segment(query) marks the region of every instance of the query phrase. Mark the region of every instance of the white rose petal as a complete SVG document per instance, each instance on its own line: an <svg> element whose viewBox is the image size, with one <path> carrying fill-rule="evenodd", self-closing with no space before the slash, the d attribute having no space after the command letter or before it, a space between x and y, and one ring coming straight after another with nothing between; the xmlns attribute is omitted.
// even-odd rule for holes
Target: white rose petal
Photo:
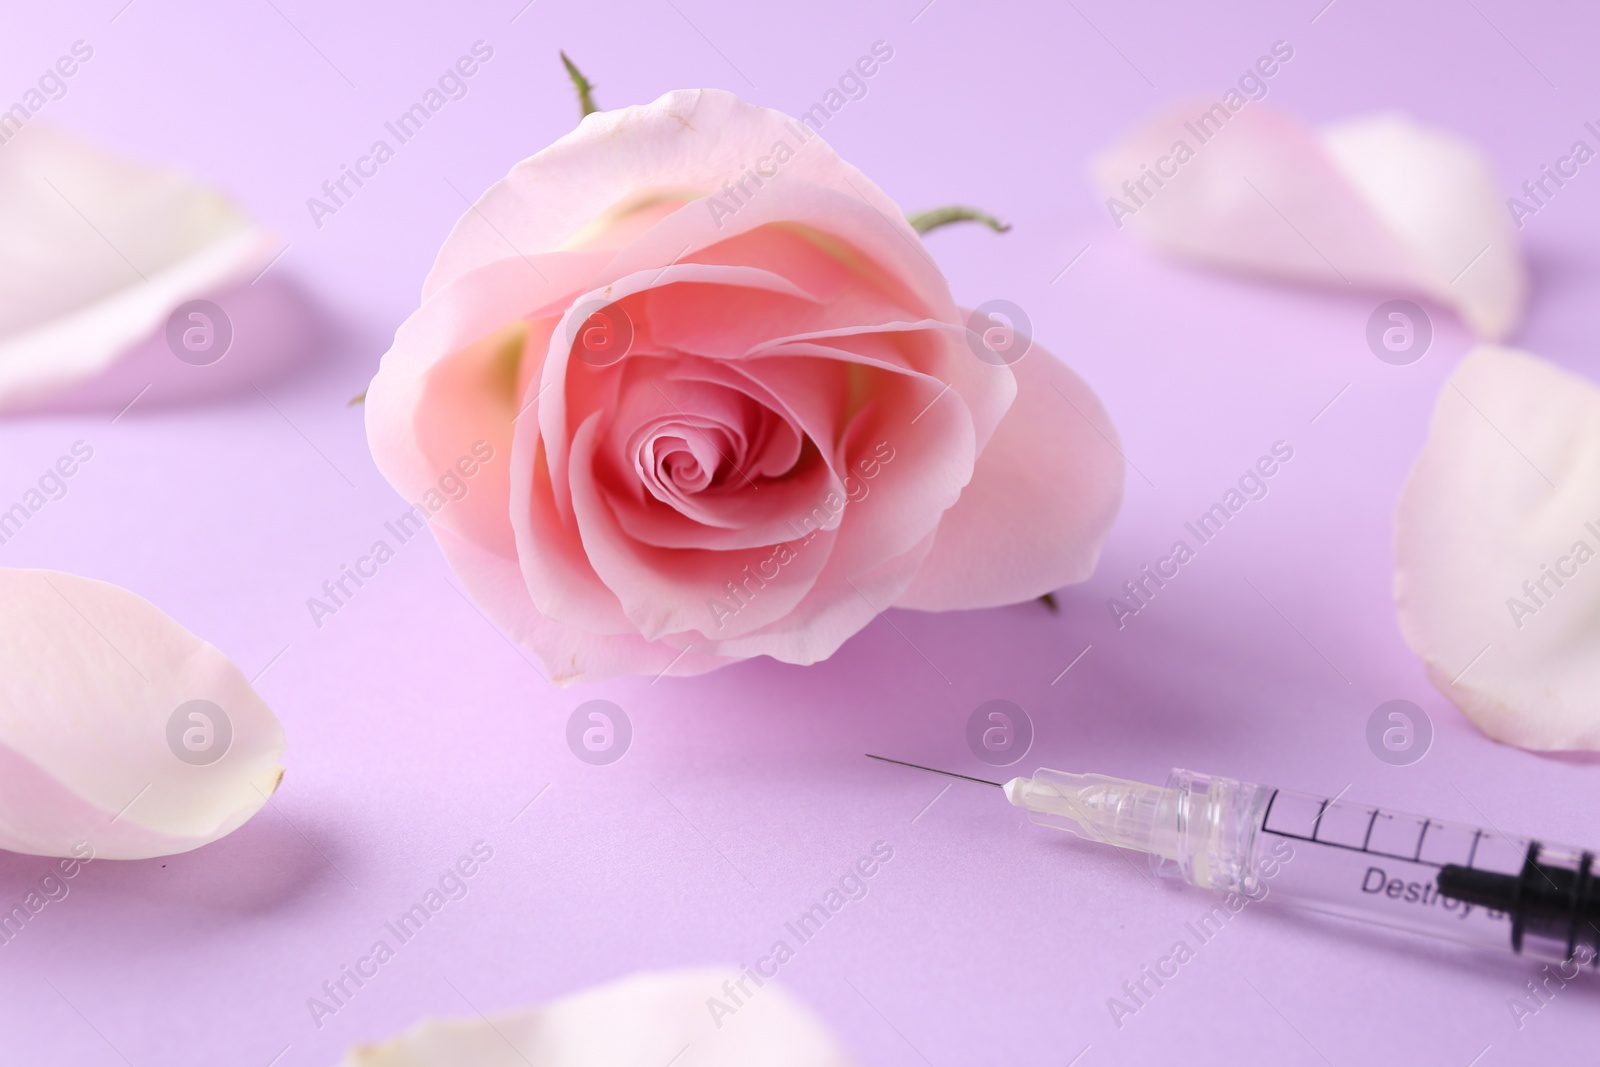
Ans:
<svg viewBox="0 0 1600 1067"><path fill-rule="evenodd" d="M0 569L0 848L28 854L84 858L85 845L94 858L135 859L186 852L232 832L264 805L281 779L284 742L281 725L233 663L148 602L121 587L69 574L40 570Z"/></svg>
<svg viewBox="0 0 1600 1067"><path fill-rule="evenodd" d="M0 306L0 411L38 403L104 372L138 343L162 329L170 313L184 302L251 279L277 253L276 242L224 196L176 173L118 157L64 132L31 122L0 145Z"/></svg>
<svg viewBox="0 0 1600 1067"><path fill-rule="evenodd" d="M1181 106L1152 119L1095 160L1093 171L1115 221L1168 252L1198 262L1299 281L1427 296L1455 309L1480 336L1498 340L1510 335L1522 317L1530 284L1512 220L1487 160L1473 144L1392 113L1336 123L1319 131L1262 103L1247 103L1236 114L1220 104L1196 103Z"/></svg>
<svg viewBox="0 0 1600 1067"><path fill-rule="evenodd" d="M1497 740L1533 749L1600 749L1600 387L1526 353L1485 344L1469 354L1446 384L1435 408L1428 441L1414 466L1401 496L1396 519L1396 597L1401 629L1436 685L1484 731Z"/></svg>
<svg viewBox="0 0 1600 1067"><path fill-rule="evenodd" d="M772 981L759 986L732 968L708 967L638 974L523 1010L454 1019L429 1019L385 1043L352 1049L341 1063L345 1067L660 1067L670 1062L674 1067L849 1067L850 1063L832 1036L808 1009ZM707 1003L715 998L733 1012L714 1022ZM742 981L748 994L728 993L724 984Z"/></svg>

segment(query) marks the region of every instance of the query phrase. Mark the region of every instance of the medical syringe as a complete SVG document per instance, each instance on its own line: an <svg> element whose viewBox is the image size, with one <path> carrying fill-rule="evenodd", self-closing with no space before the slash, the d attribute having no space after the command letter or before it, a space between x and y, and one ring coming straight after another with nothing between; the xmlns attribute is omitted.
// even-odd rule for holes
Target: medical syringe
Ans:
<svg viewBox="0 0 1600 1067"><path fill-rule="evenodd" d="M1001 783L877 756L871 758L1000 788L1012 804L1028 811L1033 823L1069 831L1085 839L1147 854L1160 875L1257 901L1270 894L1315 910L1561 963L1571 960L1594 967L1600 955L1600 886L1593 852L1433 818L1403 814L1335 797L1328 798L1174 768L1163 787L1095 774L1078 774L1046 769Z"/></svg>

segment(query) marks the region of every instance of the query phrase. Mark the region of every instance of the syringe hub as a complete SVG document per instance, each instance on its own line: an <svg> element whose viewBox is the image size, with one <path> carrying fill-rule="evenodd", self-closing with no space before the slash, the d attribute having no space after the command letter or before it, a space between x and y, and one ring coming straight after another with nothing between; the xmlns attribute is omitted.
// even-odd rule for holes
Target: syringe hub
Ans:
<svg viewBox="0 0 1600 1067"><path fill-rule="evenodd" d="M1175 791L1153 785L1096 774L1078 774L1041 768L1032 778L1014 778L1003 787L1011 803L1028 811L1034 822L1068 831L1086 839L1175 860L1178 856L1174 813Z"/></svg>
<svg viewBox="0 0 1600 1067"><path fill-rule="evenodd" d="M1010 802L1029 811L1034 822L1068 831L1086 839L1146 853L1159 873L1203 887L1226 890L1249 890L1253 883L1250 858L1260 814L1272 790L1250 783L1175 769L1164 787L1100 775L1039 769L1032 778L1015 778L1003 787Z"/></svg>

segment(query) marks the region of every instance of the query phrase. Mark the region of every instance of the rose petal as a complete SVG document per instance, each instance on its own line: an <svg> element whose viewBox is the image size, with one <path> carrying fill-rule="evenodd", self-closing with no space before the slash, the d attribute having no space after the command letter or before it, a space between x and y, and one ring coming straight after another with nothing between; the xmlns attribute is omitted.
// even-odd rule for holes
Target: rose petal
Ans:
<svg viewBox="0 0 1600 1067"><path fill-rule="evenodd" d="M563 685L629 674L687 676L706 672L736 662L738 657L718 655L696 635L649 641L625 626L617 631L594 630L556 621L540 613L532 602L516 556L495 553L438 525L432 530L444 556L474 602L517 643L535 652L552 682ZM613 598L612 607L620 613Z"/></svg>
<svg viewBox="0 0 1600 1067"><path fill-rule="evenodd" d="M1528 298L1529 280L1512 221L1491 166L1480 150L1464 139L1416 123L1400 114L1382 114L1323 127L1322 144L1347 178L1419 262L1424 272L1417 282L1422 291L1442 303L1458 308L1468 325L1483 337L1499 340L1511 335L1520 321Z"/></svg>
<svg viewBox="0 0 1600 1067"><path fill-rule="evenodd" d="M162 326L172 310L188 299L221 292L255 275L277 253L277 244L225 197L180 175L117 157L59 131L29 123L7 141L0 158L0 278L0 410L32 405L97 375Z"/></svg>
<svg viewBox="0 0 1600 1067"><path fill-rule="evenodd" d="M1410 473L1397 507L1395 592L1401 629L1408 643L1424 660L1433 683L1493 739L1533 749L1600 749L1600 536L1600 387L1521 351L1484 345L1465 358L1444 388L1435 407L1428 441Z"/></svg>
<svg viewBox="0 0 1600 1067"><path fill-rule="evenodd" d="M1316 130L1261 103L1249 103L1233 114L1224 105L1184 104L1150 121L1097 159L1093 168L1114 221L1177 256L1246 271L1337 286L1412 292L1457 308L1470 326L1486 338L1501 339L1517 327L1526 301L1529 280L1513 227L1487 160L1470 142L1392 114L1367 117ZM1193 156L1179 164L1181 142Z"/></svg>
<svg viewBox="0 0 1600 1067"><path fill-rule="evenodd" d="M934 542L935 534L931 533L908 551L865 570L860 557L875 557L872 544L859 537L848 543L841 539L833 545L827 568L819 577L805 598L783 619L753 633L716 642L711 648L719 654L738 659L764 654L785 662L808 665L830 657L848 640L890 606L910 584ZM840 582L850 591L848 596L839 595Z"/></svg>
<svg viewBox="0 0 1600 1067"><path fill-rule="evenodd" d="M1017 380L1016 399L978 460L970 482L941 520L933 546L911 586L896 600L896 606L930 610L977 608L1020 602L1091 576L1122 499L1125 463L1118 449L1117 434L1096 395L1081 378L1036 343L1012 368Z"/></svg>
<svg viewBox="0 0 1600 1067"><path fill-rule="evenodd" d="M284 742L279 723L232 662L143 599L117 586L56 571L0 569L0 848L39 855L72 856L82 841L100 858L135 859L186 852L232 832L265 804L281 779Z"/></svg>
<svg viewBox="0 0 1600 1067"><path fill-rule="evenodd" d="M343 1067L661 1067L669 1062L678 1067L850 1067L842 1048L814 1014L776 983L753 986L737 969L708 967L642 973L575 993L539 1006L481 1016L426 1020L383 1044L352 1049L343 1062ZM748 995L738 996L739 1007L731 1007L726 984L742 982ZM728 1016L714 1016L706 1006L713 1000L728 1007Z"/></svg>
<svg viewBox="0 0 1600 1067"><path fill-rule="evenodd" d="M626 215L660 216L663 204L675 206L721 191L784 141L794 156L782 164L781 175L835 190L865 203L912 234L898 206L857 169L840 159L819 137L788 115L746 103L723 89L671 91L650 104L588 115L575 130L517 166L462 216L446 242L424 286L424 300L466 272L505 256L509 247L529 255L595 244L584 239L601 218L612 226ZM732 227L744 212L743 208L726 220ZM678 247L654 263L668 263ZM706 206L695 210L711 220ZM751 205L766 197L764 188Z"/></svg>
<svg viewBox="0 0 1600 1067"><path fill-rule="evenodd" d="M135 418L157 408L246 395L260 403L253 389L266 388L315 354L322 324L312 299L293 277L270 273L253 284L246 280L222 289L206 289L200 297L220 307L233 336L223 358L199 366L177 359L163 327L127 348L103 371L75 384L4 409L16 413L121 412L128 409ZM182 319L184 329L201 325L191 318Z"/></svg>
<svg viewBox="0 0 1600 1067"><path fill-rule="evenodd" d="M415 311L401 326L368 390L364 413L370 449L382 473L409 502L416 503L481 439L496 453L489 470L497 486L509 480L513 425L533 424L538 404L521 399L531 374L539 374L557 316L540 317L553 303L562 308L587 287L594 268L610 257L564 253L550 256L501 258ZM510 546L512 542L506 497L484 489L434 516L430 521Z"/></svg>

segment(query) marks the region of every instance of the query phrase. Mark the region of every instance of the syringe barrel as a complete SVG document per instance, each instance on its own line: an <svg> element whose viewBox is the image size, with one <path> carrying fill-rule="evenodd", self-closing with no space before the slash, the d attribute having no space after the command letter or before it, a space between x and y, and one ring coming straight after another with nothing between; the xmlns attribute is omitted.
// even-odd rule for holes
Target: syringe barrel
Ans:
<svg viewBox="0 0 1600 1067"><path fill-rule="evenodd" d="M1521 838L1464 824L1394 812L1349 800L1322 797L1177 769L1169 776L1161 808L1176 847L1151 854L1152 864L1161 875L1256 900L1272 897L1343 916L1549 960L1595 965L1600 956L1600 876L1593 852Z"/></svg>

